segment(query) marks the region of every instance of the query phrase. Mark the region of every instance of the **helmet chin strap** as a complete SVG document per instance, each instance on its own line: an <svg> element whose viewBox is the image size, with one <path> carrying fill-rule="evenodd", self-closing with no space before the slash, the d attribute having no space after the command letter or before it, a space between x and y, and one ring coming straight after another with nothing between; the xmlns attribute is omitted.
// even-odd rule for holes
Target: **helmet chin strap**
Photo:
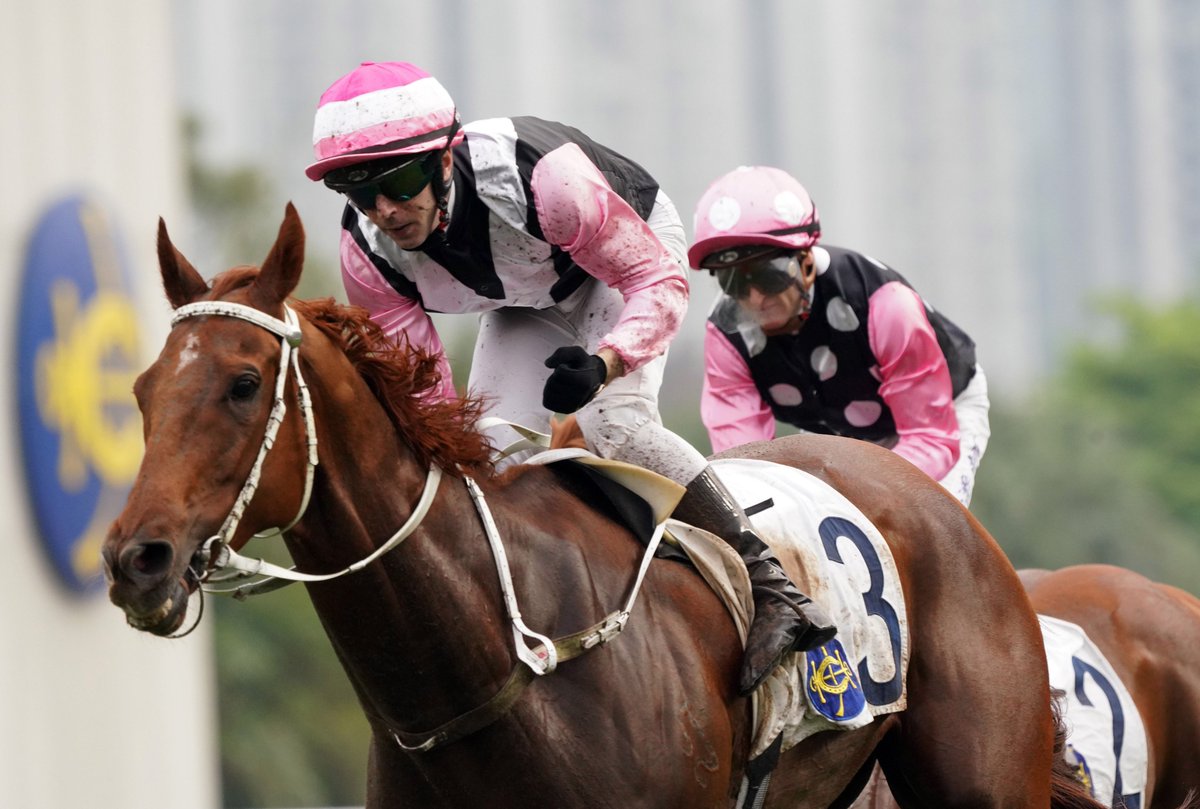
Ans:
<svg viewBox="0 0 1200 809"><path fill-rule="evenodd" d="M451 146L454 137L461 127L456 110L453 121L442 152L451 154L451 178L447 181L443 172L436 172L432 180L435 199L438 210L438 225L434 231L444 239L449 222L449 208L451 192L453 185L453 153Z"/></svg>
<svg viewBox="0 0 1200 809"><path fill-rule="evenodd" d="M808 318L811 312L812 302L812 292L815 282L817 273L815 263L815 259L810 250L801 262L799 274L796 280L801 292L801 296L798 304L797 315L802 322Z"/></svg>
<svg viewBox="0 0 1200 809"><path fill-rule="evenodd" d="M433 179L435 201L438 211L438 223L434 231L444 239L449 222L449 211L450 195L453 183L452 177L448 183L442 173L438 172Z"/></svg>

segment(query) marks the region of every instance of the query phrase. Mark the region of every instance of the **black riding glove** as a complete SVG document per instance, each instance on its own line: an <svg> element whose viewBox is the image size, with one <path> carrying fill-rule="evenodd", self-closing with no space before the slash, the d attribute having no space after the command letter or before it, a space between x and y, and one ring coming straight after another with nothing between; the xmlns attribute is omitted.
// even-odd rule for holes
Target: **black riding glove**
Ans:
<svg viewBox="0 0 1200 809"><path fill-rule="evenodd" d="M588 353L578 345L558 348L545 362L545 366L554 369L545 385L543 393L543 406L554 413L572 413L588 403L603 386L608 373L607 365L600 356Z"/></svg>

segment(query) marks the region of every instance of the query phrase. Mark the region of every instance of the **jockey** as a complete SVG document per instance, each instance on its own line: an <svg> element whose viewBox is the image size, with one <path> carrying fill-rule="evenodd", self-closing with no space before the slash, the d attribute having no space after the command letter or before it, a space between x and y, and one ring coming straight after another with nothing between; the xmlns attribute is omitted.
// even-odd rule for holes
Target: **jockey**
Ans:
<svg viewBox="0 0 1200 809"><path fill-rule="evenodd" d="M348 198L342 218L341 269L349 302L363 306L386 332L442 357L442 396L456 395L441 341L428 312L481 313L468 388L490 402L492 416L544 430L552 413L574 413L590 448L600 456L642 465L687 487L675 516L719 535L739 552L748 567L756 608L739 687L746 694L788 653L827 643L836 631L823 611L795 587L700 453L661 424L657 399L668 347L686 312L688 288L683 262L687 240L674 205L644 168L566 125L531 117L497 118L461 125L454 103L437 79L409 63L365 63L333 84L319 99L313 137L316 160L305 173Z"/></svg>
<svg viewBox="0 0 1200 809"><path fill-rule="evenodd" d="M899 273L870 257L841 247L819 246L820 226L816 207L801 183L779 168L743 166L715 180L699 200L694 219L695 241L688 250L689 265L715 275L721 289L706 323L704 380L700 410L715 452L750 441L774 438L776 419L807 431L855 437L888 447L936 479L966 506L970 503L977 468L990 436L986 380L975 358L975 344L962 330L923 300Z"/></svg>

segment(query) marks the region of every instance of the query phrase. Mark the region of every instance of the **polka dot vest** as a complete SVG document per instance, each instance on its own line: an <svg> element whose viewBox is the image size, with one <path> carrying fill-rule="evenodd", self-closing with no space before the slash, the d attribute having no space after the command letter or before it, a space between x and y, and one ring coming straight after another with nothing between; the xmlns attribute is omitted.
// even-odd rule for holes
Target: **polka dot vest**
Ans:
<svg viewBox="0 0 1200 809"><path fill-rule="evenodd" d="M830 266L816 278L813 310L799 333L773 336L754 341L756 350L752 353L742 333L721 329L746 361L761 396L778 420L812 432L851 436L886 444L897 435L890 411L879 394L880 379L878 361L872 351L868 335L868 309L871 295L886 283L897 282L912 286L897 272L859 253L831 246L821 246L830 254ZM955 324L928 306L926 311L948 364L955 397L964 389L974 372L975 350L973 341ZM732 320L715 311L710 319L717 327ZM726 299L722 305L736 306L736 302Z"/></svg>

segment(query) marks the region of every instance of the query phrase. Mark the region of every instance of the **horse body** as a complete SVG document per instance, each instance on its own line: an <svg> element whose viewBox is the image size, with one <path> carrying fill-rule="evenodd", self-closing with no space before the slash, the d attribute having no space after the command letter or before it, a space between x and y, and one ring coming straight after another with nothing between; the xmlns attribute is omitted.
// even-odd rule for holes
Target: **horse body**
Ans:
<svg viewBox="0 0 1200 809"><path fill-rule="evenodd" d="M1020 571L1036 612L1081 625L1130 692L1145 725L1150 756L1145 806L1179 806L1186 802L1190 792L1200 788L1200 773L1195 762L1200 761L1200 696L1200 600L1182 590L1153 581L1133 571L1109 565L1089 564L1048 571Z"/></svg>
<svg viewBox="0 0 1200 809"><path fill-rule="evenodd" d="M737 669L736 636L719 602L679 566L660 566L644 584L645 594L626 631L610 647L561 664L559 670L530 684L504 718L463 741L424 753L404 753L390 731L425 731L487 702L518 664L486 538L471 524L479 522L460 482L448 481L435 513L372 581L355 583L356 593L313 593L318 612L342 616L347 623L332 633L373 725L371 806L405 806L414 794L429 793L420 806L528 806L533 800L556 806L666 806L660 795L688 806L724 806L735 753L734 721L742 721L729 686ZM638 561L638 543L619 534L607 518L570 498L548 470L532 469L487 488L494 515L507 547L526 624L553 636L584 629L620 603ZM724 642L709 646L679 611L654 609L658 597L677 597ZM362 625L349 598L379 618ZM530 514L536 508L548 509L554 517L531 525ZM380 613L380 592L392 594L393 610ZM361 635L352 649L343 647L349 630ZM646 751L653 751L659 767L645 768ZM660 706L648 723L647 700Z"/></svg>
<svg viewBox="0 0 1200 809"><path fill-rule="evenodd" d="M799 762L821 756L860 761L862 768L851 771L862 783L876 754L893 781L896 794L939 797L944 806L1050 805L1049 784L1020 773L1043 770L1053 744L1053 726L1046 720L1048 695L1040 632L1015 575L996 543L968 512L889 451L866 443L808 434L739 448L730 453L789 463L819 477L853 502L887 538L903 583L912 639L907 709L874 732L884 734L877 750L858 755L839 749L849 742L831 733L817 734L785 755L771 789L779 807L797 805L782 798L812 789ZM1022 739L1018 750L1011 740Z"/></svg>
<svg viewBox="0 0 1200 809"><path fill-rule="evenodd" d="M749 743L749 705L733 693L741 652L734 626L716 596L683 565L652 563L626 628L615 639L535 679L489 721L458 740L423 752L406 749L398 742L486 708L514 671L521 671L493 557L462 476L476 477L503 536L524 623L553 638L583 630L624 604L643 546L601 507L584 502L553 470L537 466L491 475L484 438L472 428L481 403L432 401L437 366L431 358L387 347L362 311L320 302L292 302L301 316L303 372L311 387L320 462L304 509L305 427L295 408L289 409L262 467L261 482L227 544L236 551L258 530L299 520L284 536L299 571L337 572L373 553L412 513L434 462L446 472L428 514L403 544L352 574L307 586L318 615L374 731L368 768L368 807L453 806L728 807L738 789ZM889 451L853 440L805 436L740 448L737 454L790 464L822 478L856 504L888 540L903 581L911 637L907 708L858 730L815 734L782 756L769 792L768 807L823 807L857 791L877 757L904 796L947 807L1050 806L1053 724L1038 626L1011 568L984 529L935 483ZM112 598L135 628L170 636L185 623L188 599L209 572L208 536L221 535L269 424L270 383L287 370L278 338L260 326L230 317L203 315L180 321L136 389L145 421L146 455L126 508L108 533L103 552ZM291 206L263 270L234 269L207 286L159 228L159 255L167 297L176 308L200 300L233 301L279 318L301 272L303 232ZM294 399L300 383L289 376L285 394Z"/></svg>
<svg viewBox="0 0 1200 809"><path fill-rule="evenodd" d="M1024 569L1017 572L1036 612L1081 626L1103 654L1130 693L1145 726L1149 756L1144 807L1176 807L1192 809L1200 804L1192 793L1200 789L1200 774L1195 765L1200 755L1200 657L1200 600L1185 591L1152 581L1135 572L1110 565L1084 564L1056 570ZM891 775L885 780L875 772L865 792L854 805L855 809L896 809L897 803L890 791Z"/></svg>

